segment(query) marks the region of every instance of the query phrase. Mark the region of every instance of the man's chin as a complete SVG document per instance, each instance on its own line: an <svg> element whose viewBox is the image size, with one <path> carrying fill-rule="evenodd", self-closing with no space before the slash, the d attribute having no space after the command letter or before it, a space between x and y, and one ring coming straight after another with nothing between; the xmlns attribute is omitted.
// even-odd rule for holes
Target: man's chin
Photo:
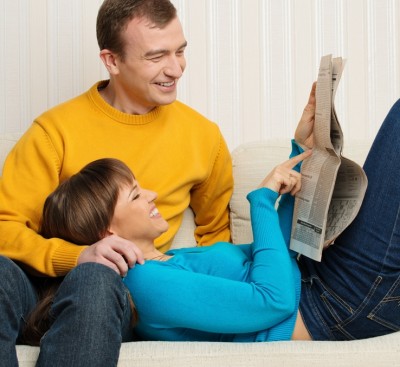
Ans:
<svg viewBox="0 0 400 367"><path fill-rule="evenodd" d="M159 106L168 105L176 101L177 97L177 93L175 92L174 92L169 93L160 97L157 102Z"/></svg>

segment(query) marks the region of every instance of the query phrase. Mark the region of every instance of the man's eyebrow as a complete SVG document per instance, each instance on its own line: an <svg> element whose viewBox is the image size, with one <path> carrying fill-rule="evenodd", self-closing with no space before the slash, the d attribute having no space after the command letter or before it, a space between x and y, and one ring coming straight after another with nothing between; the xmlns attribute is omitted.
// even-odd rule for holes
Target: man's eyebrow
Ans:
<svg viewBox="0 0 400 367"><path fill-rule="evenodd" d="M152 50L145 53L144 57L146 58L151 57L157 55L166 54L170 52L169 50L165 49L155 49L157 50ZM186 47L187 45L187 41L186 41L177 49L180 50Z"/></svg>

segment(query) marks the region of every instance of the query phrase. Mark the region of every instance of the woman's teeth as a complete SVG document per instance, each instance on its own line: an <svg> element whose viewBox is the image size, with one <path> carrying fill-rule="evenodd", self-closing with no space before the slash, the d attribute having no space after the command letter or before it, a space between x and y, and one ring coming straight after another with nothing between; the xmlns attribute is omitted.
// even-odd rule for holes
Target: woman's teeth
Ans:
<svg viewBox="0 0 400 367"><path fill-rule="evenodd" d="M159 212L157 208L155 208L151 211L150 216L150 217L154 217L159 214Z"/></svg>

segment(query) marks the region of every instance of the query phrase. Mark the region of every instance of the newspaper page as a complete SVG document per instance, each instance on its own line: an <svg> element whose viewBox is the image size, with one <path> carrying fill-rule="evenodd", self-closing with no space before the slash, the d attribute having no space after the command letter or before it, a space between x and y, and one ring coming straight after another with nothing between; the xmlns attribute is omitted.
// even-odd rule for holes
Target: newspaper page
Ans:
<svg viewBox="0 0 400 367"><path fill-rule="evenodd" d="M332 55L322 56L318 75L316 91L316 110L314 126L314 144L312 156L302 163L302 189L296 196L295 201L290 248L301 254L317 261L321 261L323 249L332 244L337 237L352 221L358 212L365 194L367 183L367 178L362 168L356 163L342 156L343 134L335 111L334 100L345 62L342 58L332 58Z"/></svg>

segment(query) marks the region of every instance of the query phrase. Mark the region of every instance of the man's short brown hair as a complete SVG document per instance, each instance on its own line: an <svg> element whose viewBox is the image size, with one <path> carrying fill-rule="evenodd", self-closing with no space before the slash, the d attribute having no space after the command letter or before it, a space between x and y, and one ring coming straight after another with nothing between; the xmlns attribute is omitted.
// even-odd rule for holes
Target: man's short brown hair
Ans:
<svg viewBox="0 0 400 367"><path fill-rule="evenodd" d="M97 23L96 27L97 39L100 50L108 49L123 58L124 54L125 41L122 36L122 32L126 29L128 23L135 17L142 18L146 18L157 27L162 28L175 18L177 14L176 9L170 0L105 0L99 10L97 18Z"/></svg>

